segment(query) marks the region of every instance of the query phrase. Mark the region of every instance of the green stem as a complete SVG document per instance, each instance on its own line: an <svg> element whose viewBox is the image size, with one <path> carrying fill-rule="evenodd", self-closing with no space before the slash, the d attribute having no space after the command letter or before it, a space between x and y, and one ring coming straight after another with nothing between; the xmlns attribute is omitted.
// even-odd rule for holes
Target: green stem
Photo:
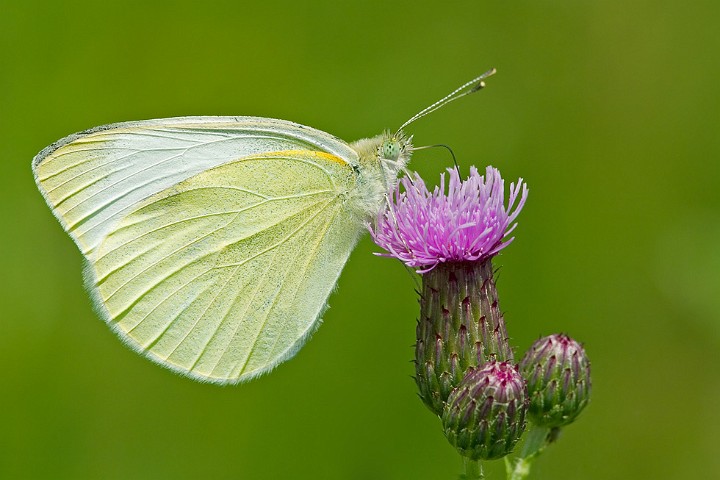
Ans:
<svg viewBox="0 0 720 480"><path fill-rule="evenodd" d="M528 476L530 472L530 468L532 461L522 458L517 458L511 461L505 456L505 462L507 478L509 480L522 480Z"/></svg>
<svg viewBox="0 0 720 480"><path fill-rule="evenodd" d="M550 433L550 429L546 427L541 427L533 424L528 432L528 436L522 450L521 455L522 458L534 458L540 454L548 444L547 440Z"/></svg>
<svg viewBox="0 0 720 480"><path fill-rule="evenodd" d="M532 463L544 450L553 440L557 436L553 429L532 425L529 431L520 456L511 462L506 457L505 461L507 477L508 480L523 480L529 475Z"/></svg>
<svg viewBox="0 0 720 480"><path fill-rule="evenodd" d="M464 468L464 480L481 480L485 478L483 472L482 466L479 461L473 460L463 456Z"/></svg>

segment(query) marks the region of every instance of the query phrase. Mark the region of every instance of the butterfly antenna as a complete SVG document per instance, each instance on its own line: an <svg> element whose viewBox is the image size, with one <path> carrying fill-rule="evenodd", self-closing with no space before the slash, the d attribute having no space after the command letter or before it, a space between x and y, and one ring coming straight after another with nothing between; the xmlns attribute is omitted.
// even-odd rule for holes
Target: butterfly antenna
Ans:
<svg viewBox="0 0 720 480"><path fill-rule="evenodd" d="M398 130L399 133L404 128L415 121L429 114L453 101L470 94L477 92L485 87L484 79L489 77L496 73L496 69L494 68L460 86L452 92L441 99L422 110L405 122Z"/></svg>

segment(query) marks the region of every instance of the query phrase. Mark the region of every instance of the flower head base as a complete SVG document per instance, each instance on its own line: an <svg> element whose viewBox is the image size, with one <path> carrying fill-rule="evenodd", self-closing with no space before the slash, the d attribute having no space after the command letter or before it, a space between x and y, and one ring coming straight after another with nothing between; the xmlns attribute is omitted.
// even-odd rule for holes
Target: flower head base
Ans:
<svg viewBox="0 0 720 480"><path fill-rule="evenodd" d="M468 371L493 361L514 363L514 357L501 309L491 260L477 262L455 263L443 263L422 275L422 287L420 299L420 315L417 323L415 353L416 380L420 397L429 409L437 415L441 415L450 394L461 382Z"/></svg>
<svg viewBox="0 0 720 480"><path fill-rule="evenodd" d="M456 169L449 169L449 181L447 195L445 191L445 178L442 174L440 185L431 193L417 173L413 179L406 177L401 180L403 191L398 186L389 205L379 216L374 229L370 228L371 234L376 244L388 252L379 255L398 258L410 267L419 268L420 273L426 272L443 262L479 261L493 257L514 239L503 240L515 227L514 221L525 203L528 191L527 185L520 178L517 184L511 184L508 206L504 207L504 182L498 170L489 166L484 177L480 175L475 167L471 167L469 178L462 182Z"/></svg>

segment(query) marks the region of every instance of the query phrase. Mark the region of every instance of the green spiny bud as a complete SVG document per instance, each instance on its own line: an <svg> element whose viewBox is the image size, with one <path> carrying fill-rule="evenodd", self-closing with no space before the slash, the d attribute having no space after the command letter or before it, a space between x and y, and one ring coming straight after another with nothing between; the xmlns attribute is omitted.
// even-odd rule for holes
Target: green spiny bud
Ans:
<svg viewBox="0 0 720 480"><path fill-rule="evenodd" d="M590 363L581 345L567 335L555 334L538 340L531 346L520 363L520 370L527 383L530 400L528 415L532 422L540 426L549 427L559 427L572 423L588 403L591 389Z"/></svg>
<svg viewBox="0 0 720 480"><path fill-rule="evenodd" d="M442 263L422 275L421 313L416 332L416 379L421 399L436 415L442 415L444 404L450 394L460 383L468 370L491 361L513 361L513 352L509 345L504 319L499 307L491 260L486 261Z"/></svg>
<svg viewBox="0 0 720 480"><path fill-rule="evenodd" d="M481 368L471 369L456 389L450 395L442 417L443 429L448 440L462 455L474 460L488 460L500 458L511 452L520 438L526 426L525 416L527 407L527 394L524 379L510 362L490 362Z"/></svg>

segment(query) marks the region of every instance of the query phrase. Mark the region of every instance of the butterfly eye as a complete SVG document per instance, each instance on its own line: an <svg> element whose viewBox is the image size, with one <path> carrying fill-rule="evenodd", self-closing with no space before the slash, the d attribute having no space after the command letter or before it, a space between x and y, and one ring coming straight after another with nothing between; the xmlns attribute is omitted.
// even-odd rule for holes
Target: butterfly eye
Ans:
<svg viewBox="0 0 720 480"><path fill-rule="evenodd" d="M395 139L391 139L385 141L382 145L381 150L381 154L382 158L393 161L397 160L399 158L402 148L399 142Z"/></svg>

